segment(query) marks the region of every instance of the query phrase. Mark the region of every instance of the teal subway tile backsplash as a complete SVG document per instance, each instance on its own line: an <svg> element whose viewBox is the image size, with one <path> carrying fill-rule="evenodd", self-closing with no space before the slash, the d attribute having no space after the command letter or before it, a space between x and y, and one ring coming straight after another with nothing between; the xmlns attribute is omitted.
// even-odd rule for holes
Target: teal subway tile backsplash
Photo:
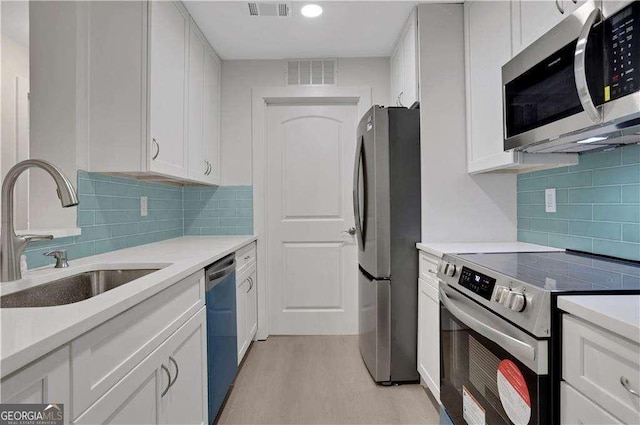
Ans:
<svg viewBox="0 0 640 425"><path fill-rule="evenodd" d="M253 193L252 186L228 186L215 188L203 187L185 187L183 200L184 220L184 229L185 235L246 235L253 234Z"/></svg>
<svg viewBox="0 0 640 425"><path fill-rule="evenodd" d="M518 175L517 183L518 223L518 240L563 248L573 249L640 261L640 145L631 145L612 150L582 154L577 165L533 172ZM556 188L557 213L545 213L544 192L545 188Z"/></svg>
<svg viewBox="0 0 640 425"><path fill-rule="evenodd" d="M79 200L77 215L78 226L82 231L81 235L30 244L25 252L29 268L35 268L54 263L52 259L42 254L54 249L67 249L70 260L182 236L201 235L241 235L253 233L252 186L218 187L184 187L167 184L151 183L130 179L80 171L77 175L77 185ZM147 196L148 214L144 217L140 217L140 196Z"/></svg>

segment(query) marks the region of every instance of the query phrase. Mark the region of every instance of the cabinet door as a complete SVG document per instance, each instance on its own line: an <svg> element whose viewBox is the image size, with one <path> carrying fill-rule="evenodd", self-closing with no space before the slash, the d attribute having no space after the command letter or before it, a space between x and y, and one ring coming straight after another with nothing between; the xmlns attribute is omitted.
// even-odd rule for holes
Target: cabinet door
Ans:
<svg viewBox="0 0 640 425"><path fill-rule="evenodd" d="M403 65L403 48L402 43L399 43L395 48L390 60L391 66L391 93L390 106L399 106L400 97L403 87L404 74Z"/></svg>
<svg viewBox="0 0 640 425"><path fill-rule="evenodd" d="M247 277L241 277L237 282L236 303L237 301L237 328L238 336L237 334L238 356L238 364L240 364L248 347L247 320L247 293L250 285Z"/></svg>
<svg viewBox="0 0 640 425"><path fill-rule="evenodd" d="M163 422L167 424L198 424L207 425L208 410L207 405L207 371L206 310L202 309L171 337L168 343L169 355L164 363L172 375L173 383L168 391L162 399L163 413Z"/></svg>
<svg viewBox="0 0 640 425"><path fill-rule="evenodd" d="M400 100L403 106L409 107L418 100L417 56L417 28L415 15L412 14L409 20L407 28L402 39L403 61L403 85L402 94Z"/></svg>
<svg viewBox="0 0 640 425"><path fill-rule="evenodd" d="M251 343L257 331L257 273L254 269L250 277L250 283L247 294L247 348Z"/></svg>
<svg viewBox="0 0 640 425"><path fill-rule="evenodd" d="M150 122L149 153L151 170L169 176L186 177L186 110L187 68L189 24L187 16L180 5L173 2L155 1L150 4L150 62L149 69L150 79L149 106Z"/></svg>
<svg viewBox="0 0 640 425"><path fill-rule="evenodd" d="M74 423L79 424L129 424L134 425L155 424L159 423L160 411L160 391L168 386L169 380L167 373L159 367L162 350L162 346L151 354L78 418Z"/></svg>
<svg viewBox="0 0 640 425"><path fill-rule="evenodd" d="M439 311L440 307L439 302L438 291L435 286L437 283L432 284L422 279L419 279L418 338L418 371L437 401L439 401L440 369L439 316Z"/></svg>
<svg viewBox="0 0 640 425"><path fill-rule="evenodd" d="M510 152L504 153L503 113L502 100L502 67L511 57L511 12L510 3L506 1L476 1L465 3L465 52L467 87L467 140L468 172L474 172L484 168L489 168L512 162L514 155Z"/></svg>
<svg viewBox="0 0 640 425"><path fill-rule="evenodd" d="M205 162L203 150L203 138L204 118L203 113L205 57L205 42L200 35L194 22L192 20L190 24L189 43L189 76L188 81L189 85L188 96L188 132L187 136L188 158L188 177L197 180L205 180L208 167Z"/></svg>
<svg viewBox="0 0 640 425"><path fill-rule="evenodd" d="M514 3L516 26L520 27L519 36L514 39L514 54L518 53L563 20L573 9L574 5L573 0L541 0L534 1L523 0L516 0Z"/></svg>
<svg viewBox="0 0 640 425"><path fill-rule="evenodd" d="M220 176L219 142L220 132L220 89L221 67L220 61L213 51L209 48L205 48L204 71L204 121L203 144L204 159L209 162L210 166L206 181L212 184L218 184Z"/></svg>
<svg viewBox="0 0 640 425"><path fill-rule="evenodd" d="M65 346L17 373L6 378L0 383L1 391L0 403L23 404L33 404L48 403L64 405L64 423L70 423L70 388L69 347Z"/></svg>

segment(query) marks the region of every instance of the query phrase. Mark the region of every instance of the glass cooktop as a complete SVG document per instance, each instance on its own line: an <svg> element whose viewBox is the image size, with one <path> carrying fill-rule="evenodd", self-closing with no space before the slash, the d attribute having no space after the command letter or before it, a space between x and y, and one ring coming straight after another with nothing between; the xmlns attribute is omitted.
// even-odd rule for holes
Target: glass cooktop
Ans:
<svg viewBox="0 0 640 425"><path fill-rule="evenodd" d="M567 251L565 252L516 253L456 254L456 256L467 261L477 264L497 272L549 291L583 291L640 290L640 263L619 260L575 252Z"/></svg>

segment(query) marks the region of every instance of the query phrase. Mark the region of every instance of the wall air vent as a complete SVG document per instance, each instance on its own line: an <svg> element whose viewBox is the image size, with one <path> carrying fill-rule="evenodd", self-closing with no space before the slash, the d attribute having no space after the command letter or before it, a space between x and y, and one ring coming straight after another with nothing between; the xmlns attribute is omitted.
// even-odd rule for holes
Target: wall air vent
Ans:
<svg viewBox="0 0 640 425"><path fill-rule="evenodd" d="M337 63L336 59L310 59L308 60L286 60L285 81L286 85L337 85Z"/></svg>
<svg viewBox="0 0 640 425"><path fill-rule="evenodd" d="M249 2L248 5L249 15L259 17L291 17L291 7L290 3L284 2Z"/></svg>

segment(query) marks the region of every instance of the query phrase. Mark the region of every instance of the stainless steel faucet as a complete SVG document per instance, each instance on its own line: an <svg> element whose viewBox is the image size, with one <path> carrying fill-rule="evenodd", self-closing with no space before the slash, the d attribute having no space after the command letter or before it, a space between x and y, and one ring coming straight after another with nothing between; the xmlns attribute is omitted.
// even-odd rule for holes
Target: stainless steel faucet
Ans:
<svg viewBox="0 0 640 425"><path fill-rule="evenodd" d="M5 282L21 279L20 260L21 255L29 242L40 240L53 239L52 235L25 235L17 236L13 227L14 201L14 188L17 180L23 171L33 167L40 168L47 172L54 180L57 186L57 193L63 207L72 207L78 204L77 194L70 180L56 167L52 164L43 160L29 159L18 163L8 171L2 184L1 204L0 253L0 281Z"/></svg>

